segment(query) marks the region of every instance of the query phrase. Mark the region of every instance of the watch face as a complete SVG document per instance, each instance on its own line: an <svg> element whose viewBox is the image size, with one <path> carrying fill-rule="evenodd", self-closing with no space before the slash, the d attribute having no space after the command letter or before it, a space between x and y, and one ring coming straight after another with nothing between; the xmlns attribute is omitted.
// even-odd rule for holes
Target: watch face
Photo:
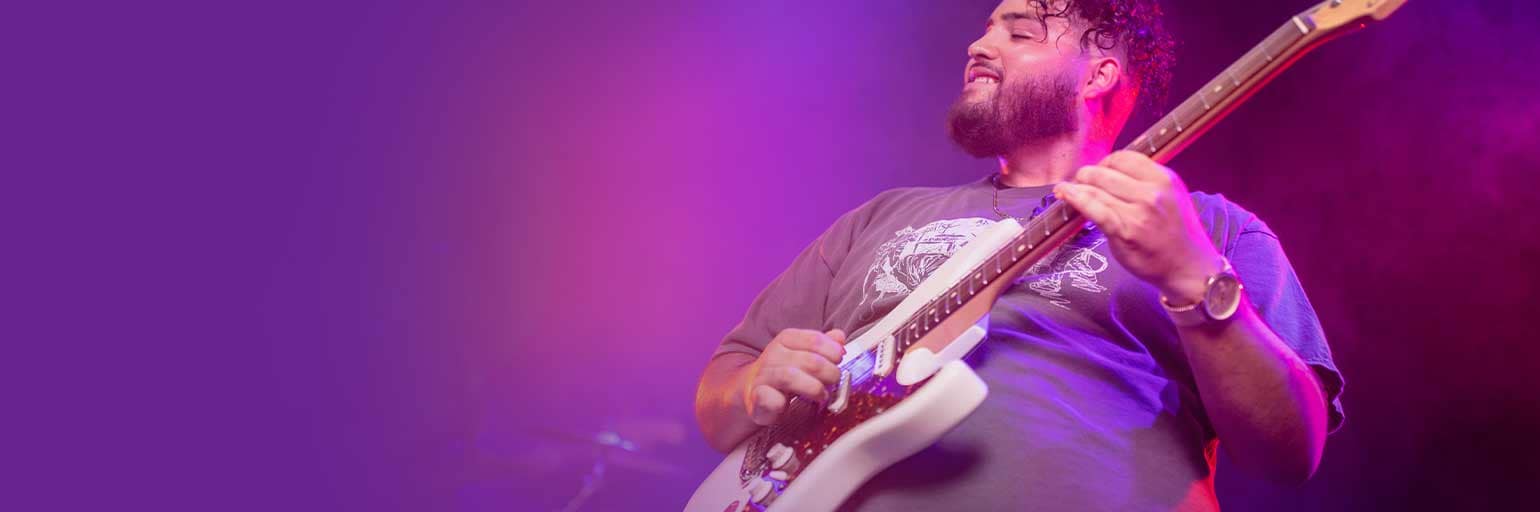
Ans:
<svg viewBox="0 0 1540 512"><path fill-rule="evenodd" d="M1226 320L1235 313L1240 305L1243 286L1233 273L1222 273L1214 277L1208 288L1203 304L1205 311L1210 318L1217 320Z"/></svg>

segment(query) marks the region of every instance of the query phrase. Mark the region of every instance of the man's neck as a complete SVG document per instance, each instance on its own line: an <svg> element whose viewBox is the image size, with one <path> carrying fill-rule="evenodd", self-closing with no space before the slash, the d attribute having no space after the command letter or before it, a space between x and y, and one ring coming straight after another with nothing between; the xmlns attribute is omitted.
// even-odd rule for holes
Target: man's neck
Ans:
<svg viewBox="0 0 1540 512"><path fill-rule="evenodd" d="M1049 185L1065 181L1072 177L1078 168L1096 163L1110 153L1111 142L1090 140L1080 133L1071 133L1061 137L1028 143L1001 157L1001 183L1010 187L1023 187Z"/></svg>

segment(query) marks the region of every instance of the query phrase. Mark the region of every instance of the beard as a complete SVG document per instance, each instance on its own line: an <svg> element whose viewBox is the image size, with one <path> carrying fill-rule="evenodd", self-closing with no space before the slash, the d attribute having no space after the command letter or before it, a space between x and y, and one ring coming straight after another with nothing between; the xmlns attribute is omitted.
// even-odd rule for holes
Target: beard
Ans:
<svg viewBox="0 0 1540 512"><path fill-rule="evenodd" d="M1004 155L1025 144L1073 132L1078 129L1078 119L1074 110L1075 89L1067 76L1061 75L1035 77L1009 87L1003 80L983 99L969 101L966 91L951 106L947 115L947 135L963 150L974 157L983 157Z"/></svg>

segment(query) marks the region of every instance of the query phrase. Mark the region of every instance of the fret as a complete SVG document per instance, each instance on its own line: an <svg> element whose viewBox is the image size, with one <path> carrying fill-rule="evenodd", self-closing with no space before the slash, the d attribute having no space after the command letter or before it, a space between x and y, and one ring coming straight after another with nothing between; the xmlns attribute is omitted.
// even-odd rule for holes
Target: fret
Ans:
<svg viewBox="0 0 1540 512"><path fill-rule="evenodd" d="M1186 130L1194 126L1196 120L1202 117L1209 109L1193 103L1190 99L1179 105L1176 110L1179 115L1179 119L1182 120L1182 130Z"/></svg>
<svg viewBox="0 0 1540 512"><path fill-rule="evenodd" d="M1237 62L1229 71L1231 80L1244 82L1266 63L1261 62L1250 53L1248 53L1245 59ZM1241 86L1237 83L1230 93L1234 95Z"/></svg>
<svg viewBox="0 0 1540 512"><path fill-rule="evenodd" d="M1267 57L1266 63L1270 64L1275 60L1276 56L1280 55L1293 44L1292 31L1286 31L1278 33L1264 41L1260 46L1262 51Z"/></svg>
<svg viewBox="0 0 1540 512"><path fill-rule="evenodd" d="M1298 29L1301 35L1309 34L1310 29L1303 20L1302 21L1298 15L1290 19Z"/></svg>
<svg viewBox="0 0 1540 512"><path fill-rule="evenodd" d="M1149 155L1152 156L1158 152L1159 148L1164 146L1163 142L1156 140L1157 138L1153 128L1146 132L1145 137L1147 137L1147 142Z"/></svg>
<svg viewBox="0 0 1540 512"><path fill-rule="evenodd" d="M1168 136L1169 132L1162 124L1157 126L1162 126L1154 138L1157 139L1159 147L1165 147L1169 145L1173 137Z"/></svg>
<svg viewBox="0 0 1540 512"><path fill-rule="evenodd" d="M1254 76L1260 71L1266 67L1270 61L1267 57L1268 51L1267 49L1268 45L1267 40L1265 40L1248 52L1243 59L1237 62L1235 70L1238 76L1243 82Z"/></svg>
<svg viewBox="0 0 1540 512"><path fill-rule="evenodd" d="M1284 55L1301 39L1304 33L1308 33L1308 29L1304 26L1302 21L1295 17L1292 24L1282 26L1260 44L1268 56L1269 64L1279 56ZM1295 30L1302 30L1300 33Z"/></svg>
<svg viewBox="0 0 1540 512"><path fill-rule="evenodd" d="M1018 243L1025 247L1026 247L1027 251L1035 250L1036 244L1029 231L1025 231L1016 237L1017 243Z"/></svg>

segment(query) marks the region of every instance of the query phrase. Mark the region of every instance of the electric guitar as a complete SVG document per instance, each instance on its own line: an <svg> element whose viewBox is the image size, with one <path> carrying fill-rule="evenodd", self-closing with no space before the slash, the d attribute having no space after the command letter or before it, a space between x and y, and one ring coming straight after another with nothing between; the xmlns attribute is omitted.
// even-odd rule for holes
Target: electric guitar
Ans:
<svg viewBox="0 0 1540 512"><path fill-rule="evenodd" d="M782 511L832 511L874 474L928 446L967 417L984 400L988 387L961 359L984 338L988 312L995 301L1026 269L1086 227L1086 218L1059 200L1023 225L1010 218L990 226L936 270L888 314L847 344L839 381L824 404L793 397L778 423L759 430L736 448L704 481L685 507L689 512ZM1324 42L1390 16L1406 0L1327 0L1293 17L1131 143L1128 148L1164 164L1301 56Z"/></svg>

